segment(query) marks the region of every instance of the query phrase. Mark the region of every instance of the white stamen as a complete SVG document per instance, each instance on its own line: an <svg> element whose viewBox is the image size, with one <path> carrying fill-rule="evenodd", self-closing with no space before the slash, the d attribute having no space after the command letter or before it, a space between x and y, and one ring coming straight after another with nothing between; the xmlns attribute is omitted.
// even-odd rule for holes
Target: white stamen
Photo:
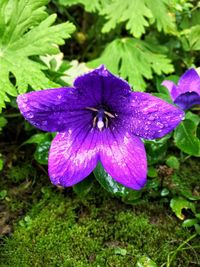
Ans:
<svg viewBox="0 0 200 267"><path fill-rule="evenodd" d="M97 122L97 126L101 132L101 130L102 130L104 126L104 122L100 120Z"/></svg>

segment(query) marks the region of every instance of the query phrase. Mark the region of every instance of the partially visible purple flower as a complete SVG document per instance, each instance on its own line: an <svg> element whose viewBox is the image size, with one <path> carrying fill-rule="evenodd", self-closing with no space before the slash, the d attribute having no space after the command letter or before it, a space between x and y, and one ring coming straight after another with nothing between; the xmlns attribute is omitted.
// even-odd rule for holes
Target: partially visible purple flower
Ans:
<svg viewBox="0 0 200 267"><path fill-rule="evenodd" d="M178 85L176 85L171 81L166 80L161 84L164 86L168 89L172 99L174 103L180 107L181 109L186 110L192 107L193 105L200 104L200 78L198 74L195 70L195 69L192 68L188 70L179 78Z"/></svg>
<svg viewBox="0 0 200 267"><path fill-rule="evenodd" d="M180 123L184 116L184 112L177 108L158 98L146 93L132 92L128 83L110 73L103 65L93 71L79 77L75 81L73 87L67 88L61 88L32 92L18 96L17 100L19 108L24 117L32 124L41 130L58 133L52 142L49 154L49 159L48 166L50 178L53 184L64 186L72 186L82 180L91 173L99 161L100 161L107 172L118 182L127 187L137 190L141 189L144 185L146 181L147 171L147 163L144 145L140 138L151 139L159 138L165 135L171 131Z"/></svg>

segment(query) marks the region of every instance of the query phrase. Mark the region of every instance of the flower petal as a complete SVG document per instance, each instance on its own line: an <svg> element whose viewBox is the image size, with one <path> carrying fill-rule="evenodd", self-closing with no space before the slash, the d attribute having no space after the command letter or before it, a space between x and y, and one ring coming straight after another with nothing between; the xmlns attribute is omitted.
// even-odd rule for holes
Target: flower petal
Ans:
<svg viewBox="0 0 200 267"><path fill-rule="evenodd" d="M179 95L174 102L176 104L181 108L184 110L186 110L190 108L194 105L200 104L200 95L199 95L195 92L186 92L186 93Z"/></svg>
<svg viewBox="0 0 200 267"><path fill-rule="evenodd" d="M92 121L92 114L85 108L88 104L88 100L79 95L77 90L73 88L57 88L55 89L51 89L39 91L32 92L21 95L18 96L17 101L20 110L23 116L33 125L42 130L52 132L58 131L60 132L70 128L77 127L77 125L82 124L82 121L88 121L88 123Z"/></svg>
<svg viewBox="0 0 200 267"><path fill-rule="evenodd" d="M93 71L92 71L77 78L74 82L74 87L78 89L83 94L88 98L90 98L91 104L91 106L95 107L99 105L103 105L108 106L111 108L115 105L120 105L123 98L128 94L130 94L131 90L131 89L128 83L122 79L116 76L115 76L107 70L104 66L105 65L101 65L101 66Z"/></svg>
<svg viewBox="0 0 200 267"><path fill-rule="evenodd" d="M189 69L182 75L178 83L178 91L179 95L183 93L190 92L195 92L200 95L200 78L198 74L195 70L196 69Z"/></svg>
<svg viewBox="0 0 200 267"><path fill-rule="evenodd" d="M146 155L144 145L140 139L136 137L132 136L127 132L112 132L108 130L104 130L102 133L102 146L100 152L100 160L103 166L108 173L118 182L127 187L137 190L141 189L144 185L146 183L147 167Z"/></svg>
<svg viewBox="0 0 200 267"><path fill-rule="evenodd" d="M162 82L162 85L166 87L168 89L172 99L174 101L179 94L177 88L177 87L174 83L174 82L167 80L166 80Z"/></svg>
<svg viewBox="0 0 200 267"><path fill-rule="evenodd" d="M183 120L184 116L184 112L178 108L158 98L147 93L133 92L129 100L129 104L128 102L124 114L119 115L122 117L123 125L131 132L136 135L145 139L153 139L162 137L171 131Z"/></svg>
<svg viewBox="0 0 200 267"><path fill-rule="evenodd" d="M82 180L90 174L96 166L99 158L98 153L99 148L96 144L98 137L99 131L92 129L85 124L80 130L80 128L73 131L69 130L68 132L58 133L52 142L49 154L49 160L48 164L49 174L51 180L53 184L60 185L64 187L72 186Z"/></svg>

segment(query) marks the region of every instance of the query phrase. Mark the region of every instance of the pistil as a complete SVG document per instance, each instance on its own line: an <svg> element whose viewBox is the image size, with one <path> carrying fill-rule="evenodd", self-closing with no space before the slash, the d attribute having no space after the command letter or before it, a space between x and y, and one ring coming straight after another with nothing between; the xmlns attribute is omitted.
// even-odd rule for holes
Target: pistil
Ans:
<svg viewBox="0 0 200 267"><path fill-rule="evenodd" d="M102 131L104 127L108 128L109 121L108 118L115 118L115 116L111 113L107 111L102 108L99 109L91 107L86 107L86 109L90 110L96 113L96 114L93 120L93 127L94 129L97 125L97 128L101 131Z"/></svg>

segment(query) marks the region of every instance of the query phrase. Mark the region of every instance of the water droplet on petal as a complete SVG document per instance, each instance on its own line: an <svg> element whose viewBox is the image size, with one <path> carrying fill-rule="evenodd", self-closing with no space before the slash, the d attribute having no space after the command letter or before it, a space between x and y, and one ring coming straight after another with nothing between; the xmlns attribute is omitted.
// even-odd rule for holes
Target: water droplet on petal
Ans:
<svg viewBox="0 0 200 267"><path fill-rule="evenodd" d="M150 115L148 119L152 121L156 118L152 115Z"/></svg>
<svg viewBox="0 0 200 267"><path fill-rule="evenodd" d="M23 102L27 102L28 100L27 96L25 95L21 95L21 98Z"/></svg>
<svg viewBox="0 0 200 267"><path fill-rule="evenodd" d="M165 126L161 123L159 122L156 124L159 128L163 128Z"/></svg>
<svg viewBox="0 0 200 267"><path fill-rule="evenodd" d="M27 113L27 118L31 119L32 117L33 119L34 115L32 112L28 112L30 113Z"/></svg>

